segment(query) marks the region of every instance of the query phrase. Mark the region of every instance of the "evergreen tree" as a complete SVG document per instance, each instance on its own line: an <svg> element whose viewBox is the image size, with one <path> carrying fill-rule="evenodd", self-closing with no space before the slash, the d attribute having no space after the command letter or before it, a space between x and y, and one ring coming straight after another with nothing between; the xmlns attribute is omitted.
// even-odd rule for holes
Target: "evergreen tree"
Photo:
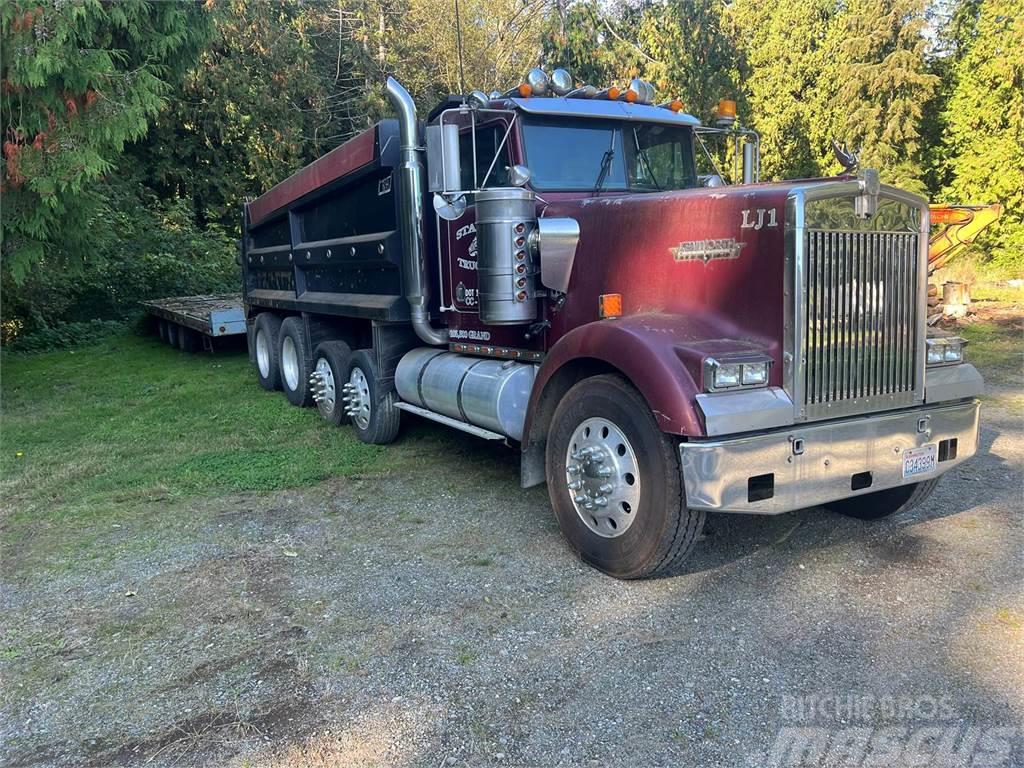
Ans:
<svg viewBox="0 0 1024 768"><path fill-rule="evenodd" d="M822 118L814 126L813 138L816 146L823 149L833 137L860 151L861 166L879 168L884 181L918 192L924 192L921 130L923 107L936 89L938 78L927 71L924 57L926 41L923 35L925 0L850 0L830 30L826 53L827 66L823 70L815 110ZM840 166L833 160L831 167L837 172Z"/></svg>
<svg viewBox="0 0 1024 768"><path fill-rule="evenodd" d="M955 83L945 114L947 152L951 160L951 180L943 195L948 200L959 204L1002 202L1004 211L1001 221L979 239L979 246L989 248L991 264L999 271L1014 277L1024 276L1024 101L1024 4L1019 0L982 0L974 6L977 14L962 41L962 53L952 69Z"/></svg>
<svg viewBox="0 0 1024 768"><path fill-rule="evenodd" d="M112 169L125 144L144 135L150 121L166 103L170 86L197 53L207 31L206 15L200 4L125 0L113 4L92 0L40 4L35 0L14 0L0 4L0 26L3 38L0 108L3 127L3 252L5 269L19 281L44 254L59 259L84 254L90 213L97 209L96 183Z"/></svg>
<svg viewBox="0 0 1024 768"><path fill-rule="evenodd" d="M837 10L834 0L781 0L771 5L754 0L739 0L729 9L732 33L741 54L741 75L748 114L740 116L760 133L762 156L761 174L764 180L819 176L822 172L822 159L828 147L815 144L812 126L824 118L815 110L822 105L815 95L827 61L826 41L830 24L834 23Z"/></svg>

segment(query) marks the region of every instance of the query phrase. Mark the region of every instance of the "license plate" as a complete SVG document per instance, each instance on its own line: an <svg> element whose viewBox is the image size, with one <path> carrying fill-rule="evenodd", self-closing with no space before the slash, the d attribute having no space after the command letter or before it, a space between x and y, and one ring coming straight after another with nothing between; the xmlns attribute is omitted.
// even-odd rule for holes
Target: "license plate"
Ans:
<svg viewBox="0 0 1024 768"><path fill-rule="evenodd" d="M917 448L905 450L903 454L903 466L902 475L904 479L933 472L937 467L937 444L932 443Z"/></svg>

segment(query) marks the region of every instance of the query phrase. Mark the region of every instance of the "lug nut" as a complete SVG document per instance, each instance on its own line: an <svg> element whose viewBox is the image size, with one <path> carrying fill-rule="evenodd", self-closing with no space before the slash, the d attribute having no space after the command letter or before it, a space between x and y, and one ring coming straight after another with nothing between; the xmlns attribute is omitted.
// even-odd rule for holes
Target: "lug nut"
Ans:
<svg viewBox="0 0 1024 768"><path fill-rule="evenodd" d="M571 490L577 490L581 489L583 485L582 481L578 480L575 480L568 483L568 488Z"/></svg>
<svg viewBox="0 0 1024 768"><path fill-rule="evenodd" d="M604 483L599 488L599 492L603 494L607 494L611 493L613 489L613 485L608 483Z"/></svg>
<svg viewBox="0 0 1024 768"><path fill-rule="evenodd" d="M581 470L580 466L577 464L569 464L567 467L567 472L572 475L579 474Z"/></svg>
<svg viewBox="0 0 1024 768"><path fill-rule="evenodd" d="M595 498L593 503L600 507L605 507L608 503L608 499L603 496L599 496Z"/></svg>
<svg viewBox="0 0 1024 768"><path fill-rule="evenodd" d="M612 468L608 467L602 467L597 470L597 475L601 477L607 477L611 476L613 472Z"/></svg>

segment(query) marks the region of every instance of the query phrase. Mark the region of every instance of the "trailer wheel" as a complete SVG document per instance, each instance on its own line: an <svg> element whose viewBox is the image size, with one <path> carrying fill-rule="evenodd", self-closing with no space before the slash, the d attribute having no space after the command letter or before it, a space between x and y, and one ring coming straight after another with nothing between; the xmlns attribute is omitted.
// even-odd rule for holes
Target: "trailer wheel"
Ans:
<svg viewBox="0 0 1024 768"><path fill-rule="evenodd" d="M345 382L352 353L350 347L343 341L322 342L317 346L313 356L313 371L310 377L310 385L313 392L313 398L322 417L338 426L348 422L349 418L342 400L342 388Z"/></svg>
<svg viewBox="0 0 1024 768"><path fill-rule="evenodd" d="M280 388L280 366L278 337L282 323L279 317L270 312L264 312L257 317L255 325L255 338L254 342L256 367L260 385L267 390L275 390Z"/></svg>
<svg viewBox="0 0 1024 768"><path fill-rule="evenodd" d="M176 323L168 322L167 327L166 342L172 347L177 347L178 343L179 327Z"/></svg>
<svg viewBox="0 0 1024 768"><path fill-rule="evenodd" d="M400 410L395 407L395 391L381 392L377 368L371 350L359 350L352 354L343 390L343 403L360 440L372 444L387 444L393 442L398 433L400 422Z"/></svg>
<svg viewBox="0 0 1024 768"><path fill-rule="evenodd" d="M823 506L831 511L862 520L876 520L912 509L920 505L930 497L941 477L928 480L828 503Z"/></svg>
<svg viewBox="0 0 1024 768"><path fill-rule="evenodd" d="M280 374L282 388L288 400L294 405L305 408L313 403L310 379L312 368L312 354L307 343L303 323L300 317L290 316L281 323L279 335L279 352Z"/></svg>
<svg viewBox="0 0 1024 768"><path fill-rule="evenodd" d="M182 326L178 328L178 346L181 351L188 353L194 353L198 347L198 335L193 329Z"/></svg>
<svg viewBox="0 0 1024 768"><path fill-rule="evenodd" d="M702 531L706 513L686 508L677 441L661 431L641 394L619 375L602 375L583 380L570 389L557 406L548 437L546 451L546 474L550 498L563 535L585 561L615 578L632 579L670 575L682 565Z"/></svg>

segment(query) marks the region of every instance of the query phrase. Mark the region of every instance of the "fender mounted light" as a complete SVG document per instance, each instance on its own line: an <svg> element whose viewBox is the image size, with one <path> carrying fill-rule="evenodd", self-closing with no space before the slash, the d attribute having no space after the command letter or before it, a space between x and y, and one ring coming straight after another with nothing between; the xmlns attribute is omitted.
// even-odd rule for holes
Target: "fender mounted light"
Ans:
<svg viewBox="0 0 1024 768"><path fill-rule="evenodd" d="M622 313L622 294L614 293L612 294L604 294L599 296L599 317L603 319L609 319L621 317Z"/></svg>

